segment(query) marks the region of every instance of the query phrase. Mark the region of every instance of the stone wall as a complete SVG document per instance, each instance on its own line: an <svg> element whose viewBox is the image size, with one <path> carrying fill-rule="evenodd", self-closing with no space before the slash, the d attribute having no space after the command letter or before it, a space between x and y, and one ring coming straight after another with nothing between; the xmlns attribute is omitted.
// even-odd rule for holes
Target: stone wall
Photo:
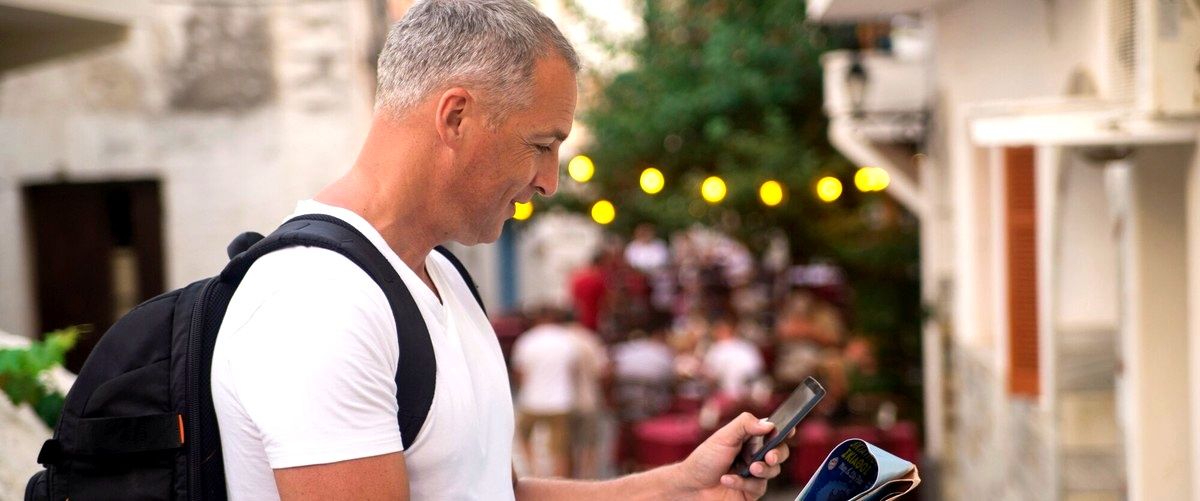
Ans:
<svg viewBox="0 0 1200 501"><path fill-rule="evenodd" d="M376 0L350 0L346 2L221 2L195 6L182 2L155 2L147 16L131 27L126 41L81 54L5 72L0 80L0 222L0 298L0 328L25 336L36 335L30 234L23 211L22 188L30 184L56 181L85 182L151 179L161 182L166 286L172 289L219 270L225 261L224 247L233 236L246 229L269 230L291 212L297 200L308 197L351 165L368 125L373 95L374 61L382 31Z"/></svg>
<svg viewBox="0 0 1200 501"><path fill-rule="evenodd" d="M953 350L949 382L953 396L949 428L946 478L951 480L945 487L946 499L973 499L1031 501L1055 499L1052 471L1052 449L1049 433L1049 416L1033 401L1008 397L991 363L969 350L958 347Z"/></svg>

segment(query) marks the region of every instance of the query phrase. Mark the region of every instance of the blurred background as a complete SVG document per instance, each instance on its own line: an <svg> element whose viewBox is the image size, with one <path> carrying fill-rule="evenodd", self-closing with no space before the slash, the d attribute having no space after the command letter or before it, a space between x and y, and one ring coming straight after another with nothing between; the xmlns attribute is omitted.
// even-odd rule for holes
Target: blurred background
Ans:
<svg viewBox="0 0 1200 501"><path fill-rule="evenodd" d="M773 497L790 500L841 439L859 436L919 465L924 482L912 499L1126 500L1200 499L1200 319L1200 223L1200 2L1193 0L537 0L578 47L585 64L575 130L562 151L563 183L558 196L521 205L496 244L454 248L477 279L510 366L519 419L516 466L520 472L598 479L680 460L713 429L743 409L765 415L804 377L814 375L831 391L802 426ZM71 376L81 363L114 319L149 297L216 273L225 263L225 245L242 230L270 231L303 200L350 167L368 125L374 94L374 65L387 29L412 3L404 0L0 0L0 348L0 487L0 500L19 498ZM540 387L546 367L572 374L570 387ZM565 391L570 407L546 409L544 395ZM554 338L572 340L570 357L549 349Z"/></svg>

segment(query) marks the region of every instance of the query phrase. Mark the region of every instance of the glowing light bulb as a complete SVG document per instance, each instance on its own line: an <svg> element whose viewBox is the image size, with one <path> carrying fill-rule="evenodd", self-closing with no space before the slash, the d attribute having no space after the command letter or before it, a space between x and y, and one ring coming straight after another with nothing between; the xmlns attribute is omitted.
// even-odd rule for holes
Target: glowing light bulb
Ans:
<svg viewBox="0 0 1200 501"><path fill-rule="evenodd" d="M712 176L705 179L701 185L701 192L702 198L710 204L714 204L718 203L724 199L727 193L727 188L724 180L716 176Z"/></svg>
<svg viewBox="0 0 1200 501"><path fill-rule="evenodd" d="M843 190L841 182L837 179L831 176L827 176L820 179L816 186L816 191L819 198L823 201L829 203L837 200L841 195Z"/></svg>
<svg viewBox="0 0 1200 501"><path fill-rule="evenodd" d="M577 155L569 161L567 169L569 176L576 181L580 183L585 183L593 177L595 170L593 161L585 155Z"/></svg>
<svg viewBox="0 0 1200 501"><path fill-rule="evenodd" d="M513 219L522 221L530 218L534 212L534 208L532 202L516 202L514 212Z"/></svg>
<svg viewBox="0 0 1200 501"><path fill-rule="evenodd" d="M759 191L759 195L762 202L769 207L774 207L778 205L783 201L784 195L784 191L783 186L777 181L773 180L769 180L761 184Z"/></svg>
<svg viewBox="0 0 1200 501"><path fill-rule="evenodd" d="M645 193L653 195L661 192L665 185L665 179L661 171L653 167L649 167L642 171L640 178L640 184L641 188Z"/></svg>
<svg viewBox="0 0 1200 501"><path fill-rule="evenodd" d="M593 220L597 223L602 225L606 225L612 222L615 218L615 208L610 201L601 199L594 204L593 205L590 212Z"/></svg>

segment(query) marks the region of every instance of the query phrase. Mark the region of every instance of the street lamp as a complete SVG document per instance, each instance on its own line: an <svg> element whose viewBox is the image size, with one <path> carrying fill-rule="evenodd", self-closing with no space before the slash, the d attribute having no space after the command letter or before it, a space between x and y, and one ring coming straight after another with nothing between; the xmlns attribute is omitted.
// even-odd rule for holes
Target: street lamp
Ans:
<svg viewBox="0 0 1200 501"><path fill-rule="evenodd" d="M861 52L855 51L853 57L852 63L846 75L846 87L850 102L852 114L856 118L861 118L865 115L864 106L866 88L868 80L868 74L861 60Z"/></svg>

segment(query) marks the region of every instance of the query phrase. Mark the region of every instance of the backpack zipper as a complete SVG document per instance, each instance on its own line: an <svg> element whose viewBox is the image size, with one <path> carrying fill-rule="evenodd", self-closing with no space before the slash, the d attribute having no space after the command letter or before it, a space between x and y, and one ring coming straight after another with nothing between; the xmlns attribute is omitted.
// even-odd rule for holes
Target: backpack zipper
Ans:
<svg viewBox="0 0 1200 501"><path fill-rule="evenodd" d="M201 446L203 442L199 434L200 408L200 355L203 348L203 307L208 301L208 297L214 287L213 282L220 280L215 277L203 285L193 306L190 335L188 341L188 379L187 383L188 399L188 418L185 423L188 434L192 439L192 444L187 445L188 463L188 499L201 499L200 482Z"/></svg>

